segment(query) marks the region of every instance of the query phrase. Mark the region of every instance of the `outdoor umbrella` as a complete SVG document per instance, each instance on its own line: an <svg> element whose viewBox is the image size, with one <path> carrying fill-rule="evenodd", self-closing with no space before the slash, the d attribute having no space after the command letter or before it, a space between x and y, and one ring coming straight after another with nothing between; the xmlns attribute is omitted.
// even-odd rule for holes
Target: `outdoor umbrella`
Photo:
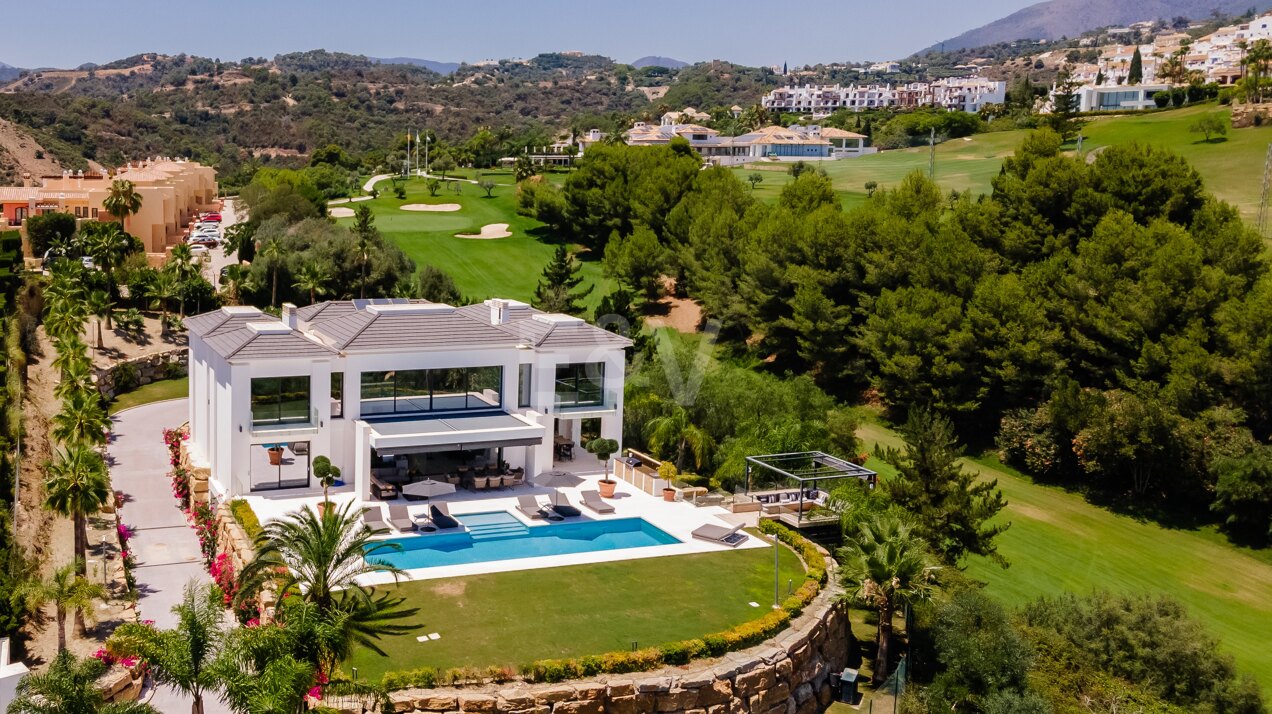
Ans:
<svg viewBox="0 0 1272 714"><path fill-rule="evenodd" d="M431 479L422 480L402 487L401 491L404 496L412 496L421 497L427 502L430 497L444 495L454 493L456 489L455 486L446 482L441 482ZM431 522L431 508L429 512L429 519Z"/></svg>
<svg viewBox="0 0 1272 714"><path fill-rule="evenodd" d="M534 483L539 486L555 489L576 487L584 482L584 479L571 473L557 470L542 472L534 479ZM559 492L554 490L554 503L559 504Z"/></svg>

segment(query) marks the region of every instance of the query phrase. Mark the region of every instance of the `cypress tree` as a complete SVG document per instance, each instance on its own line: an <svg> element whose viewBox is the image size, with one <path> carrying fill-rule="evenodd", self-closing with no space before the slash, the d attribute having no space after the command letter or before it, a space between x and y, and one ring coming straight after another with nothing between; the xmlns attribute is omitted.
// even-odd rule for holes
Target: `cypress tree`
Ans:
<svg viewBox="0 0 1272 714"><path fill-rule="evenodd" d="M1128 85L1137 85L1141 83L1143 79L1143 73L1142 56L1138 46L1132 57L1128 75Z"/></svg>

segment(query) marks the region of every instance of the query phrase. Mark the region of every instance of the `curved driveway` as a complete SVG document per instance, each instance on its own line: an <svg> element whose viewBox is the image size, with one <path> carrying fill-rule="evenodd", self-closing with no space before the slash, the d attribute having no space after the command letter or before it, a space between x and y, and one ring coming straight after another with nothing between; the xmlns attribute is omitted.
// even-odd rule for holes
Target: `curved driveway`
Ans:
<svg viewBox="0 0 1272 714"><path fill-rule="evenodd" d="M112 437L108 448L112 486L125 494L125 503L121 511L123 521L137 532L129 543L137 562L136 576L140 595L138 607L140 618L154 620L160 628L172 628L177 621L170 609L181 601L185 585L192 580L202 584L212 582L203 566L197 537L173 498L170 485L168 455L162 439L162 430L179 426L188 419L187 398L142 405L112 415ZM190 711L190 701L165 686L155 691L150 703L164 714ZM205 702L206 714L219 714L230 711L213 698Z"/></svg>

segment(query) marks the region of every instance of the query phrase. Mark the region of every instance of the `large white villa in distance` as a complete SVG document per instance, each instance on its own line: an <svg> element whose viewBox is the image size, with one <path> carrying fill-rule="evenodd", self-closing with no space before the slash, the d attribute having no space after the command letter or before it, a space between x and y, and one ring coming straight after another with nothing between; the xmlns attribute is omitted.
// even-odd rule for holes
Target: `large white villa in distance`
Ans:
<svg viewBox="0 0 1272 714"><path fill-rule="evenodd" d="M546 314L518 301L496 299L463 307L402 299L328 301L299 309L284 304L281 320L252 307L228 307L185 319L189 334L189 450L193 464L210 470L210 487L219 500L288 489L313 491L312 460L327 455L362 502L392 495L393 485L424 477L443 478L466 474L518 472L529 478L554 468L554 459L578 453L581 439L599 436L621 441L625 338L564 314Z"/></svg>

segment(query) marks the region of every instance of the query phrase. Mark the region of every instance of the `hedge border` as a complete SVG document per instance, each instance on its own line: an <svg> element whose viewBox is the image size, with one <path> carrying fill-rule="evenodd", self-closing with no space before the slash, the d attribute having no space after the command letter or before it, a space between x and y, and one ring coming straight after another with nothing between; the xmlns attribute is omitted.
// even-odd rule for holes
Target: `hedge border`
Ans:
<svg viewBox="0 0 1272 714"><path fill-rule="evenodd" d="M768 535L776 535L779 541L792 548L803 561L807 572L804 583L782 603L780 609L771 610L762 616L724 631L632 651L623 650L572 658L538 660L522 666L519 673L526 682L550 683L605 674L619 674L648 671L668 665L681 665L706 657L718 657L730 652L755 646L777 635L815 599L827 581L828 561L820 548L801 534L775 521L761 521L759 530ZM439 669L425 666L418 669L385 673L380 683L388 690L505 682L516 679L515 671L505 667Z"/></svg>
<svg viewBox="0 0 1272 714"><path fill-rule="evenodd" d="M243 530L249 541L254 541L262 531L262 527L258 518L248 502L243 499L234 499L229 502L229 509L234 519Z"/></svg>

